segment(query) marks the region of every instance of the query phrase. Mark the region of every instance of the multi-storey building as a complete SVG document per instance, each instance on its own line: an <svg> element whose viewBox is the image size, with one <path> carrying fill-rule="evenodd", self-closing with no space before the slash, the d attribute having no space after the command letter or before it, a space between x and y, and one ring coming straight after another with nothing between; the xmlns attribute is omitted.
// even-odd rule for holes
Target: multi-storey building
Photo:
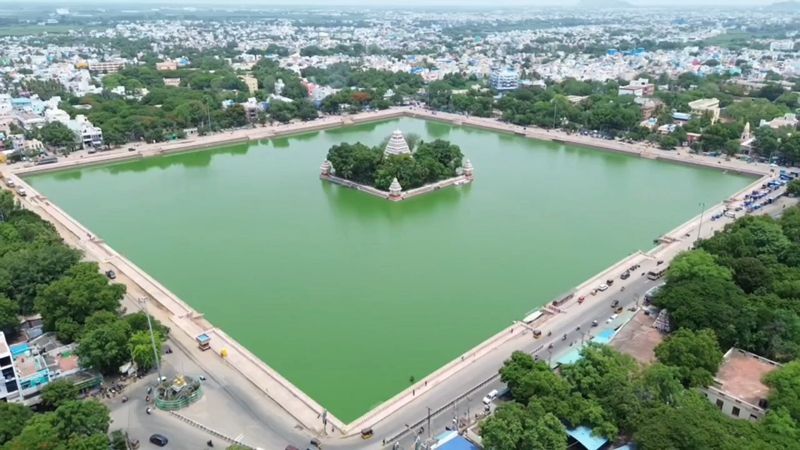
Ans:
<svg viewBox="0 0 800 450"><path fill-rule="evenodd" d="M0 401L7 401L16 399L19 395L19 387L16 370L14 366L14 359L3 332L0 332L0 373L2 373L3 380L0 384Z"/></svg>
<svg viewBox="0 0 800 450"><path fill-rule="evenodd" d="M519 74L515 71L508 68L494 70L490 76L490 84L492 88L498 91L505 91L514 90L519 87Z"/></svg>

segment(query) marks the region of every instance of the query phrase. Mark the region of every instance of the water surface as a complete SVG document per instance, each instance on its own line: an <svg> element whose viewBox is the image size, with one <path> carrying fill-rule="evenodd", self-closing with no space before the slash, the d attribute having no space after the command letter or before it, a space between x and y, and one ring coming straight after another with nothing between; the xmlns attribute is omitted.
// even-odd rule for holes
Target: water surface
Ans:
<svg viewBox="0 0 800 450"><path fill-rule="evenodd" d="M219 326L344 421L350 421L409 385L411 375L418 380L516 320L632 252L651 248L653 239L699 213L698 203L714 204L749 184L752 179L718 172L408 118L224 148L32 176L32 185ZM378 144L396 128L428 138L448 139L459 145L475 167L476 181L469 186L448 189L400 203L393 203L319 180L319 167L331 145L346 141Z"/></svg>

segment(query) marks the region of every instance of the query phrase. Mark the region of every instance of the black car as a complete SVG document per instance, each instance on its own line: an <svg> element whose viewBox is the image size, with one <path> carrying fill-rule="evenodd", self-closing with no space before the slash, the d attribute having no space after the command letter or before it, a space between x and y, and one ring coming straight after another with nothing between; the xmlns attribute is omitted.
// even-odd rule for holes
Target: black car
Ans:
<svg viewBox="0 0 800 450"><path fill-rule="evenodd" d="M114 279L116 278L116 274L113 270L109 270L105 272L106 276L110 279Z"/></svg>
<svg viewBox="0 0 800 450"><path fill-rule="evenodd" d="M151 443L155 444L156 446L163 447L167 445L168 441L168 439L164 436L160 434L152 434L149 439Z"/></svg>
<svg viewBox="0 0 800 450"><path fill-rule="evenodd" d="M630 273L627 271L622 274L621 274L620 278L623 280L625 280L630 277Z"/></svg>
<svg viewBox="0 0 800 450"><path fill-rule="evenodd" d="M611 305L612 308L617 308L619 304L619 300L614 300Z"/></svg>

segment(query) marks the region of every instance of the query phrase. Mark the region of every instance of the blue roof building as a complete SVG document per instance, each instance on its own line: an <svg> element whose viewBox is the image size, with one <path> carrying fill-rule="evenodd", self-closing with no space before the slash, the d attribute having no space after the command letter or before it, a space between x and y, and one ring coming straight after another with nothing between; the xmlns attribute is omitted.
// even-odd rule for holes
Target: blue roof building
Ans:
<svg viewBox="0 0 800 450"><path fill-rule="evenodd" d="M441 450L481 450L477 446L463 437L459 436L457 432L451 431L437 436L438 443L433 445L431 448Z"/></svg>
<svg viewBox="0 0 800 450"><path fill-rule="evenodd" d="M580 426L573 429L567 430L567 434L584 448L587 450L598 450L608 442L606 438L594 435L589 427Z"/></svg>

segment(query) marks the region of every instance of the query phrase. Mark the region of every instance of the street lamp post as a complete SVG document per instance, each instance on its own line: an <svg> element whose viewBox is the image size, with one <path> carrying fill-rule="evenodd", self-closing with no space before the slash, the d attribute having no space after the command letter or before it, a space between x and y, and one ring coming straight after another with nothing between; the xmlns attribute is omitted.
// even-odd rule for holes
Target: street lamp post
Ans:
<svg viewBox="0 0 800 450"><path fill-rule="evenodd" d="M699 206L701 209L700 215L700 219L698 227L697 237L695 241L695 245L699 240L701 235L701 231L703 222L703 216L705 208L705 202L701 202L700 201Z"/></svg>
<svg viewBox="0 0 800 450"><path fill-rule="evenodd" d="M145 314L147 318L148 326L151 339L151 342L154 354L158 377L159 383L161 382L162 378L158 351L156 347L155 339L152 326L151 318L149 313L147 309L146 299L142 298L138 300L140 307Z"/></svg>

